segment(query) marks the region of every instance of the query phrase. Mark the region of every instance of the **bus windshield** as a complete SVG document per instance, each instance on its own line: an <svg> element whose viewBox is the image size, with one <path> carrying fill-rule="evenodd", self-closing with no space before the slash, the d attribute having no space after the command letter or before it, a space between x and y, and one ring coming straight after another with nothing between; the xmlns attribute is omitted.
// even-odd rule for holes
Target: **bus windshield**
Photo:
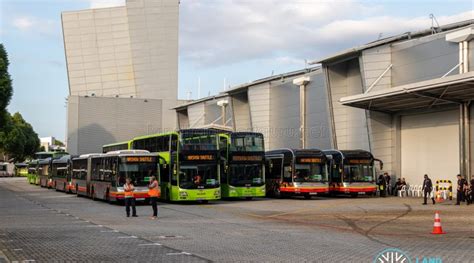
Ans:
<svg viewBox="0 0 474 263"><path fill-rule="evenodd" d="M246 136L232 137L230 147L230 151L235 151L254 152L263 152L264 150L264 144L263 137L260 135L244 135Z"/></svg>
<svg viewBox="0 0 474 263"><path fill-rule="evenodd" d="M205 164L203 165L184 165L180 166L179 177L179 187L185 189L196 189L215 188L219 186L219 182L217 172L217 165L209 164Z"/></svg>
<svg viewBox="0 0 474 263"><path fill-rule="evenodd" d="M151 175L157 177L157 164L152 162L141 163L139 162L132 163L121 163L119 167L119 176L118 185L122 187L125 183L126 178L130 178L135 186L147 186L149 183Z"/></svg>
<svg viewBox="0 0 474 263"><path fill-rule="evenodd" d="M181 135L180 142L180 146L182 150L217 150L217 137L215 134L209 133L202 133L190 132L188 133L182 133Z"/></svg>
<svg viewBox="0 0 474 263"><path fill-rule="evenodd" d="M230 185L235 186L261 186L264 184L262 164L234 164L229 166L230 172L230 176L229 180Z"/></svg>
<svg viewBox="0 0 474 263"><path fill-rule="evenodd" d="M295 164L295 174L293 180L295 182L327 182L328 178L327 177L326 167L324 164L318 163L308 163L306 164Z"/></svg>
<svg viewBox="0 0 474 263"><path fill-rule="evenodd" d="M346 182L372 182L376 179L374 179L373 165L367 164L352 164L348 165L344 165L344 174L343 181Z"/></svg>

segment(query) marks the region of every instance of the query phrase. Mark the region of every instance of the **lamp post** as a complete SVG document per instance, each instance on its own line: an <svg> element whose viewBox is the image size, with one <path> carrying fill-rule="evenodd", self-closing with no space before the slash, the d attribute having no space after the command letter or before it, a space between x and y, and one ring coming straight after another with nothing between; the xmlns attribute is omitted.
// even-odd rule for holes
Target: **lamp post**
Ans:
<svg viewBox="0 0 474 263"><path fill-rule="evenodd" d="M310 82L310 78L306 76L298 78L297 78L293 80L293 84L299 86L300 104L300 131L301 145L302 149L306 149L306 85Z"/></svg>

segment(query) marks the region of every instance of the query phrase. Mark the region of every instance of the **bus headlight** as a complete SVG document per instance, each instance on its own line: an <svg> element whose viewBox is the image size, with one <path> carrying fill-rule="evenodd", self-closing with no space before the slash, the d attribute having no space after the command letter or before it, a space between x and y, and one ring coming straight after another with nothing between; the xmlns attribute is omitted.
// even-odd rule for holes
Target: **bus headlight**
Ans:
<svg viewBox="0 0 474 263"><path fill-rule="evenodd" d="M182 197L187 197L188 195L189 194L185 191L181 191L180 193L179 191L179 196Z"/></svg>
<svg viewBox="0 0 474 263"><path fill-rule="evenodd" d="M216 196L220 196L221 194L219 189L215 190L214 196L215 195Z"/></svg>

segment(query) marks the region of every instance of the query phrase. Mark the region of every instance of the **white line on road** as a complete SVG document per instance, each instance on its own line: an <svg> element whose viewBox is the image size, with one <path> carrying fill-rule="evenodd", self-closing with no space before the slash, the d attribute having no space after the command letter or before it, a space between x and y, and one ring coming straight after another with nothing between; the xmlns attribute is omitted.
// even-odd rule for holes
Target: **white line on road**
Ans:
<svg viewBox="0 0 474 263"><path fill-rule="evenodd" d="M114 232L115 233L120 232L117 230L103 230L99 232L104 233L110 233Z"/></svg>
<svg viewBox="0 0 474 263"><path fill-rule="evenodd" d="M185 252L181 252L177 253L167 253L166 255L170 256L181 255L193 255L191 253Z"/></svg>
<svg viewBox="0 0 474 263"><path fill-rule="evenodd" d="M24 249L19 248L15 248L17 249L13 249L13 251L22 251Z"/></svg>
<svg viewBox="0 0 474 263"><path fill-rule="evenodd" d="M121 236L117 238L123 238L121 239L128 238L138 238L135 236Z"/></svg>
<svg viewBox="0 0 474 263"><path fill-rule="evenodd" d="M101 225L87 225L89 226L85 226L88 227L104 227Z"/></svg>
<svg viewBox="0 0 474 263"><path fill-rule="evenodd" d="M140 244L137 246L161 246L161 244L157 243L148 243L144 244Z"/></svg>

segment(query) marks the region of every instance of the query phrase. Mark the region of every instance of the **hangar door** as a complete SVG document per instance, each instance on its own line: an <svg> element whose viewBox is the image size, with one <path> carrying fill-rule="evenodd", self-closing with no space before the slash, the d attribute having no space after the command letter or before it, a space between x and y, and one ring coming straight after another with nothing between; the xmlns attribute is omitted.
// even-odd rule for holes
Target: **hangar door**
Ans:
<svg viewBox="0 0 474 263"><path fill-rule="evenodd" d="M448 111L407 116L402 116L401 129L401 176L406 178L408 183L414 185L421 185L423 181L423 175L428 174L432 180L434 185L436 180L443 179L452 180L455 185L456 181L456 176L459 172L459 112L455 110L453 111Z"/></svg>

